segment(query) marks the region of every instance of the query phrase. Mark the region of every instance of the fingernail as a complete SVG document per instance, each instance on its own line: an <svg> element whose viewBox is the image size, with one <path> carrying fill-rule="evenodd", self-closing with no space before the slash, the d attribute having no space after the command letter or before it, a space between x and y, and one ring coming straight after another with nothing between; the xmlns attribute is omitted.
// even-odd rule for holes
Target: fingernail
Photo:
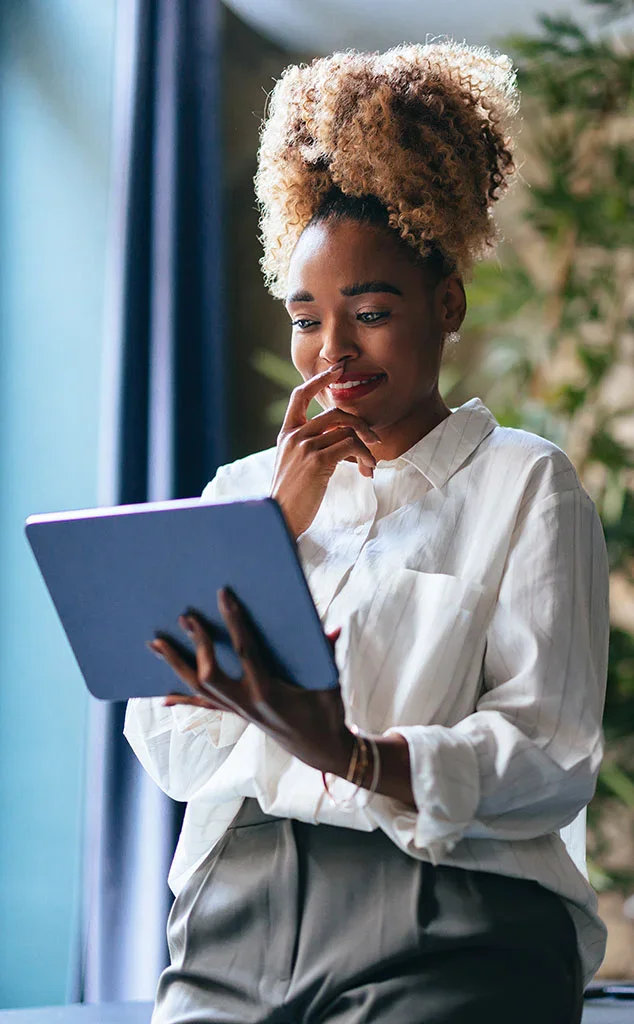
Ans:
<svg viewBox="0 0 634 1024"><path fill-rule="evenodd" d="M179 623L184 630L188 635L193 635L195 628L195 620L185 613L179 617Z"/></svg>
<svg viewBox="0 0 634 1024"><path fill-rule="evenodd" d="M200 614L196 608L188 607L182 616L188 621L190 631L195 633L199 631L201 627Z"/></svg>
<svg viewBox="0 0 634 1024"><path fill-rule="evenodd" d="M163 655L161 652L159 647L155 646L156 641L146 641L146 647L150 650L159 658L163 659Z"/></svg>

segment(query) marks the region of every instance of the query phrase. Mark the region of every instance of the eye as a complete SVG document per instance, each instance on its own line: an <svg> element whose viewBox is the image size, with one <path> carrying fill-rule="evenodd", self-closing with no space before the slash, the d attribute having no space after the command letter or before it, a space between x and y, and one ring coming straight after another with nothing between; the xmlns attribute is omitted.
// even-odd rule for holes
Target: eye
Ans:
<svg viewBox="0 0 634 1024"><path fill-rule="evenodd" d="M369 324L374 324L386 319L390 316L390 313L386 311L370 311L357 314L357 319L361 320L362 323Z"/></svg>
<svg viewBox="0 0 634 1024"><path fill-rule="evenodd" d="M291 321L293 327L297 327L301 330L307 329L309 327L319 322L316 321L307 319L308 318L300 318Z"/></svg>

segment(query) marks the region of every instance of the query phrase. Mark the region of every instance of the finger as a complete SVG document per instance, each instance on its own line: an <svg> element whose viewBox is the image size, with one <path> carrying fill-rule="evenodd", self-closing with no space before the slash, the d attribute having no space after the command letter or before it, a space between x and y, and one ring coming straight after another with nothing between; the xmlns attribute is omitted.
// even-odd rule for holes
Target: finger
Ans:
<svg viewBox="0 0 634 1024"><path fill-rule="evenodd" d="M161 632L156 634L156 640L147 643L148 648L164 660L188 686L196 688L197 676L195 660L189 650L168 634Z"/></svg>
<svg viewBox="0 0 634 1024"><path fill-rule="evenodd" d="M203 614L194 609L188 609L185 616L181 616L182 624L196 645L197 671L197 691L211 701L220 710L242 714L241 697L242 690L240 684L244 681L231 678L219 668L215 656L212 634L220 632L217 627L208 621Z"/></svg>
<svg viewBox="0 0 634 1024"><path fill-rule="evenodd" d="M336 643L341 633L341 627L338 627L333 631L326 634L328 640L332 651L334 654Z"/></svg>
<svg viewBox="0 0 634 1024"><path fill-rule="evenodd" d="M221 588L218 592L218 604L226 624L235 652L244 664L249 662L252 667L260 668L262 659L259 650L258 640L247 620L245 611L238 600L229 588Z"/></svg>
<svg viewBox="0 0 634 1024"><path fill-rule="evenodd" d="M311 400L332 380L336 380L344 368L345 360L340 360L337 364L314 376L296 387L292 392L281 429L281 435L306 423L306 414Z"/></svg>
<svg viewBox="0 0 634 1024"><path fill-rule="evenodd" d="M328 450L337 442L346 441L350 442L350 451L354 452L356 458L373 470L376 465L376 458L359 437L353 427L347 426L340 426L301 441L301 447L308 451L316 452Z"/></svg>
<svg viewBox="0 0 634 1024"><path fill-rule="evenodd" d="M351 426L359 436L368 443L378 443L381 437L361 418L346 412L336 407L319 413L298 430L299 438L313 436L339 426Z"/></svg>
<svg viewBox="0 0 634 1024"><path fill-rule="evenodd" d="M195 671L196 667L195 656L189 647L184 644L177 638L166 631L158 630L154 633L155 641L165 641L175 652L179 657L191 670Z"/></svg>
<svg viewBox="0 0 634 1024"><path fill-rule="evenodd" d="M353 438L346 438L323 450L323 457L327 459L330 464L347 460L352 452L354 455L354 460L359 464L359 468L363 475L373 476L376 463L369 461L366 453L362 451L361 442ZM367 469L367 473L363 472Z"/></svg>
<svg viewBox="0 0 634 1024"><path fill-rule="evenodd" d="M179 616L179 623L185 630L195 644L195 655L197 682L197 689L203 687L203 691L206 695L208 687L219 681L216 677L220 676L226 678L217 665L212 637L210 636L211 626L201 614L194 609L187 609L186 614Z"/></svg>
<svg viewBox="0 0 634 1024"><path fill-rule="evenodd" d="M179 703L189 704L223 712L239 712L240 710L236 704L218 692L210 693L203 692L199 683L196 692L191 694L172 693L167 696L164 703L168 705Z"/></svg>
<svg viewBox="0 0 634 1024"><path fill-rule="evenodd" d="M204 708L210 710L224 711L226 709L216 701L208 697L197 696L193 695L171 694L164 699L164 706L168 706L184 705Z"/></svg>
<svg viewBox="0 0 634 1024"><path fill-rule="evenodd" d="M268 678L268 672L261 654L258 638L250 626L244 610L230 588L224 588L218 591L218 604L227 626L235 650L244 669L244 680L247 685L251 699L256 705L266 703L265 682Z"/></svg>
<svg viewBox="0 0 634 1024"><path fill-rule="evenodd" d="M365 477L373 478L374 474L374 468L371 468L366 465L358 460L353 456L347 456L343 461L351 462L357 464L360 474Z"/></svg>

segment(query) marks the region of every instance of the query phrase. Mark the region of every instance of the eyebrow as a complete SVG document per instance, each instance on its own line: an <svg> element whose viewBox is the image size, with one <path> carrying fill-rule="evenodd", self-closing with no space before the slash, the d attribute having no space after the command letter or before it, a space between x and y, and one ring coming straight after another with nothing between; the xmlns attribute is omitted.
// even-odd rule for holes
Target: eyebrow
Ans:
<svg viewBox="0 0 634 1024"><path fill-rule="evenodd" d="M368 293L390 293L402 297L402 291L395 286L386 281L375 280L364 282L358 282L339 290L343 296L352 297ZM313 295L307 291L303 290L299 290L291 294L286 300L288 304L300 302L310 302L315 301Z"/></svg>

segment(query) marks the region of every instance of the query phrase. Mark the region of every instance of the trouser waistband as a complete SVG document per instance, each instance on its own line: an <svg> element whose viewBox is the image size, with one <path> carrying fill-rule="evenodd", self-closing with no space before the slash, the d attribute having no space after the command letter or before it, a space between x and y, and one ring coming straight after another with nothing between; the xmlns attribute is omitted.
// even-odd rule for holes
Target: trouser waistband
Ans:
<svg viewBox="0 0 634 1024"><path fill-rule="evenodd" d="M231 823L229 828L237 828L278 821L282 820L280 817L269 815L263 811L257 798L245 798L241 807L236 816Z"/></svg>

